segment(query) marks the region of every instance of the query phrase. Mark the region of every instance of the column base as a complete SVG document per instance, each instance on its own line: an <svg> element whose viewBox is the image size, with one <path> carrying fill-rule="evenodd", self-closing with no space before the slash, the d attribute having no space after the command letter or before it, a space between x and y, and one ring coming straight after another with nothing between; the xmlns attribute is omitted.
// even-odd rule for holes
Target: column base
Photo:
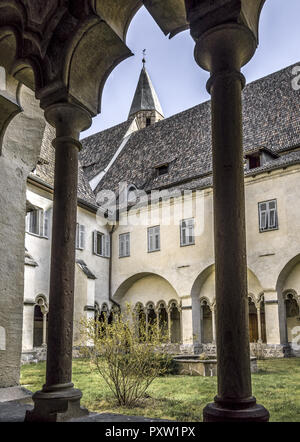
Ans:
<svg viewBox="0 0 300 442"><path fill-rule="evenodd" d="M208 404L203 411L203 421L206 422L268 422L270 417L268 410L261 405L256 403L256 399L252 397L246 400L240 401L223 401L216 396L213 403Z"/></svg>
<svg viewBox="0 0 300 442"><path fill-rule="evenodd" d="M88 410L80 406L80 401L83 393L78 389L73 389L73 384L69 384L66 388L58 385L48 389L44 386L42 390L35 393L32 397L34 404L34 409L26 412L25 418L25 422L60 422L67 421L72 418L77 418L89 414Z"/></svg>

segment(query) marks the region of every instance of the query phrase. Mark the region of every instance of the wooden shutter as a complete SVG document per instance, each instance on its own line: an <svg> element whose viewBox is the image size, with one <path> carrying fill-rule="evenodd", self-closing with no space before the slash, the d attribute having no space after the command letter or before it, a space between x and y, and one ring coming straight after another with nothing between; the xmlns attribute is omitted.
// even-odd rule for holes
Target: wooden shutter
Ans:
<svg viewBox="0 0 300 442"><path fill-rule="evenodd" d="M270 201L268 204L268 219L269 223L268 227L271 229L276 227L277 210L276 209L276 201Z"/></svg>
<svg viewBox="0 0 300 442"><path fill-rule="evenodd" d="M123 235L120 235L119 238L119 257L123 257L124 255L124 244Z"/></svg>
<svg viewBox="0 0 300 442"><path fill-rule="evenodd" d="M130 235L129 233L125 235L125 256L130 256Z"/></svg>
<svg viewBox="0 0 300 442"><path fill-rule="evenodd" d="M110 234L105 234L107 235L103 235L103 238L105 242L105 247L104 252L105 250L104 256L106 257L110 257Z"/></svg>
<svg viewBox="0 0 300 442"><path fill-rule="evenodd" d="M181 223L181 245L186 245L186 224L185 220L182 220Z"/></svg>
<svg viewBox="0 0 300 442"><path fill-rule="evenodd" d="M76 249L79 249L79 225L80 224L76 223L76 234L75 245Z"/></svg>
<svg viewBox="0 0 300 442"><path fill-rule="evenodd" d="M85 248L85 226L83 225L79 225L79 233L78 248L82 250Z"/></svg>
<svg viewBox="0 0 300 442"><path fill-rule="evenodd" d="M259 214L260 226L260 230L265 230L267 227L267 204L265 203L260 203L259 208Z"/></svg>
<svg viewBox="0 0 300 442"><path fill-rule="evenodd" d="M49 226L50 220L50 211L52 209L50 209L46 211L44 211L43 216L43 236L47 238L49 238L49 232L50 224Z"/></svg>
<svg viewBox="0 0 300 442"><path fill-rule="evenodd" d="M188 222L188 244L193 244L194 242L194 219L189 219Z"/></svg>
<svg viewBox="0 0 300 442"><path fill-rule="evenodd" d="M95 230L94 232L93 230L93 253L97 255L97 233L99 233Z"/></svg>
<svg viewBox="0 0 300 442"><path fill-rule="evenodd" d="M152 228L148 228L148 250L150 253L153 249L153 232Z"/></svg>
<svg viewBox="0 0 300 442"><path fill-rule="evenodd" d="M29 231L30 227L30 220L31 212L29 212L28 214L27 212L26 219L26 232L29 232L30 230Z"/></svg>
<svg viewBox="0 0 300 442"><path fill-rule="evenodd" d="M158 226L154 228L155 236L155 249L153 250L159 250L160 248L160 227Z"/></svg>

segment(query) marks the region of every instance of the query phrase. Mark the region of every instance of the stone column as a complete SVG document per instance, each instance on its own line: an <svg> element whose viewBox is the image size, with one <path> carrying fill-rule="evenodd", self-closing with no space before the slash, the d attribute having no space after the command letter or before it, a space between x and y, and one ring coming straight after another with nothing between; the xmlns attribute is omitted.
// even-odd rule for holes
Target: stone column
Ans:
<svg viewBox="0 0 300 442"><path fill-rule="evenodd" d="M43 313L43 332L42 341L42 345L45 346L47 345L46 339L47 327L46 329L47 325L47 312Z"/></svg>
<svg viewBox="0 0 300 442"><path fill-rule="evenodd" d="M193 329L192 306L192 302L191 297L182 297L181 316L181 326L182 334L181 332L182 345L182 349L186 352L194 352L194 346L196 338L193 334Z"/></svg>
<svg viewBox="0 0 300 442"><path fill-rule="evenodd" d="M278 296L276 291L264 290L265 315L266 333L266 338L267 344L275 344L280 345L281 342L280 333L279 306L278 301Z"/></svg>
<svg viewBox="0 0 300 442"><path fill-rule="evenodd" d="M213 342L211 343L215 344L216 342L216 324L215 311L215 307L214 304L211 308L212 314L212 328Z"/></svg>
<svg viewBox="0 0 300 442"><path fill-rule="evenodd" d="M261 311L260 304L258 304L257 309L257 315L258 331L258 342L261 343L262 341L262 334L261 317Z"/></svg>
<svg viewBox="0 0 300 442"><path fill-rule="evenodd" d="M212 121L213 184L214 200L214 233L216 276L217 359L218 363L218 394L215 398L215 402L207 405L203 411L204 421L267 421L270 415L265 408L256 404L256 400L252 395L250 365L250 348L249 344L246 245L243 154L241 93L246 81L240 71L241 67L251 59L256 49L256 41L252 32L245 25L229 23L214 27L200 35L196 40L195 58L198 64L211 73L207 88L211 95Z"/></svg>
<svg viewBox="0 0 300 442"><path fill-rule="evenodd" d="M51 266L49 307L47 358L46 382L42 390L35 393L33 399L35 407L32 411L27 412L25 420L30 421L60 421L79 416L85 412L80 407L81 391L73 388L72 378L72 352L74 295L75 253L76 217L77 213L78 152L81 147L79 140L80 132L90 126L91 122L90 115L81 107L67 103L58 103L47 108L45 112L46 119L56 130L56 138L53 142L55 149L55 173L53 215Z"/></svg>
<svg viewBox="0 0 300 442"><path fill-rule="evenodd" d="M31 300L25 300L24 302L23 313L23 323L22 346L22 351L28 351L33 349L33 345L34 325L34 309L35 301Z"/></svg>
<svg viewBox="0 0 300 442"><path fill-rule="evenodd" d="M168 335L169 341L171 344L171 310L169 309L167 310L168 316Z"/></svg>
<svg viewBox="0 0 300 442"><path fill-rule="evenodd" d="M203 344L204 342L204 323L203 310L203 306L204 305L200 304L200 344Z"/></svg>

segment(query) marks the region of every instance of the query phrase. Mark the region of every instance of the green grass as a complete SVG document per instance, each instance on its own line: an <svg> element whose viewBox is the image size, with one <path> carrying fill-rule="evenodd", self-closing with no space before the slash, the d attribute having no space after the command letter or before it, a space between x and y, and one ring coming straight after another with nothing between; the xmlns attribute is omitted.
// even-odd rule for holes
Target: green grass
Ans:
<svg viewBox="0 0 300 442"><path fill-rule="evenodd" d="M82 405L86 407L91 411L117 413L135 415L142 415L147 417L185 421L202 421L202 408L208 403L212 401L217 391L217 382L216 377L180 376L171 375L156 379L148 390L148 396L139 407L129 408L119 406L104 381L96 371L91 372L90 365L86 360L73 360L73 381L76 387L81 389L83 393ZM270 420L276 422L300 422L300 359L278 359L262 361L258 361L259 373L252 375L253 393L256 397L258 402L266 407L269 411L271 416ZM21 368L21 384L30 390L35 391L41 388L44 382L45 372L45 362L36 364L26 365Z"/></svg>

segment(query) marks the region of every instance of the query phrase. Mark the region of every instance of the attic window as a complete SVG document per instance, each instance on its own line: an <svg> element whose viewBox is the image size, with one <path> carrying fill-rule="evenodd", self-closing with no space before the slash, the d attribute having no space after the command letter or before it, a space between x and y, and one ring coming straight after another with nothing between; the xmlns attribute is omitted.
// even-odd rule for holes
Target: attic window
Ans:
<svg viewBox="0 0 300 442"><path fill-rule="evenodd" d="M247 162L247 166L248 170L254 169L260 167L261 165L261 158L260 154L256 154L258 153L254 154L248 155L246 157Z"/></svg>
<svg viewBox="0 0 300 442"><path fill-rule="evenodd" d="M258 155L256 156L250 156L249 159L249 169L253 169L259 167L260 167L260 156Z"/></svg>
<svg viewBox="0 0 300 442"><path fill-rule="evenodd" d="M161 165L157 167L156 166L157 176L160 176L165 175L169 173L169 164L163 164L165 165Z"/></svg>
<svg viewBox="0 0 300 442"><path fill-rule="evenodd" d="M150 126L151 124L151 119L152 118L148 117L146 119L146 127Z"/></svg>

